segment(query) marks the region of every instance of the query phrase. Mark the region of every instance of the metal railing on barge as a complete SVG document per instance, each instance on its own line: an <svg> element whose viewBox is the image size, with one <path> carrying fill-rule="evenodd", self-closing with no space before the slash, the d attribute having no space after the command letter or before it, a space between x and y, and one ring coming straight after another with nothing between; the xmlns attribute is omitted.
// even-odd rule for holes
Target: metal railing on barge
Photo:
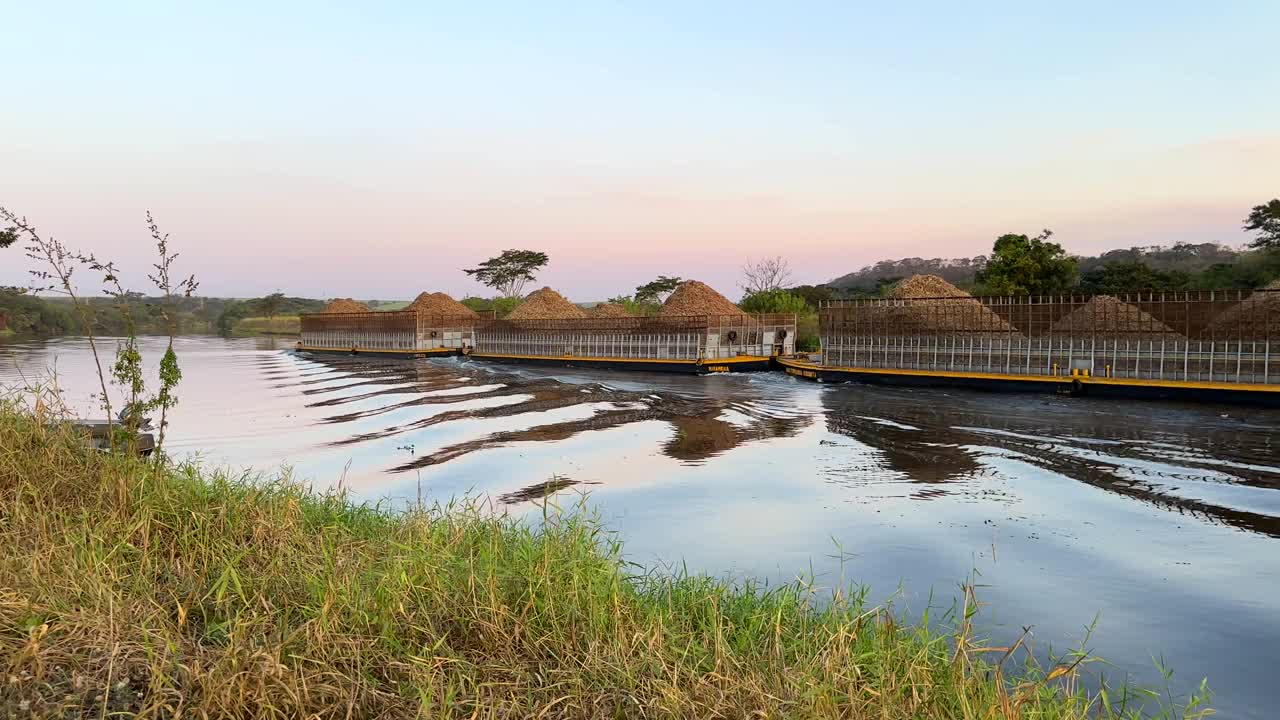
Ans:
<svg viewBox="0 0 1280 720"><path fill-rule="evenodd" d="M823 304L819 312L823 367L856 368L1033 376L1086 375L1091 377L1173 382L1280 384L1280 290L1218 290L1085 296L944 297L831 301Z"/></svg>
<svg viewBox="0 0 1280 720"><path fill-rule="evenodd" d="M696 361L747 356L768 357L777 352L790 353L794 346L796 319L794 315L744 315L546 319L532 320L484 320L476 322L475 349L476 353L526 357L561 357Z"/></svg>
<svg viewBox="0 0 1280 720"><path fill-rule="evenodd" d="M341 313L314 313L301 315L301 345L304 349L415 352L425 352L435 350L461 350L472 345L474 338L474 327L479 320L473 316L426 313L408 309L396 311L376 311Z"/></svg>

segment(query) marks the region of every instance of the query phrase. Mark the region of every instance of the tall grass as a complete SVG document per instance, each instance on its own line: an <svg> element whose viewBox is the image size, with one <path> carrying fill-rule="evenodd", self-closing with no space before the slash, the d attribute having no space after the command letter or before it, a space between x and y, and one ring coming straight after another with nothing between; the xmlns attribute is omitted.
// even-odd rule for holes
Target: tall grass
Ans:
<svg viewBox="0 0 1280 720"><path fill-rule="evenodd" d="M466 503L392 511L352 504L340 494L312 494L285 480L261 481L87 451L72 433L0 405L0 709L0 717L476 717L589 717L1090 718L1136 717L1147 694L1091 695L1079 688L1079 664L1036 668L978 648L970 632L970 602L949 617L952 629L902 625L855 593L818 600L805 583L769 588L697 576L639 573L622 560L617 542L587 513L549 514L543 523L524 524ZM1167 716L1182 715L1186 708L1163 708Z"/></svg>

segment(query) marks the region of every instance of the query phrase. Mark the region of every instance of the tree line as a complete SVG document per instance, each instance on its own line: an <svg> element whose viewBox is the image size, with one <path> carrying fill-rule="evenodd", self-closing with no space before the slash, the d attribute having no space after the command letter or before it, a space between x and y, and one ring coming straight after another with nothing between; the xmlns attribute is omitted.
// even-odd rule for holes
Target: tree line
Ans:
<svg viewBox="0 0 1280 720"><path fill-rule="evenodd" d="M976 294L1049 294L1064 293L1097 294L1146 290L1159 291L1261 287L1280 277L1280 198L1254 207L1242 223L1243 231L1252 234L1246 250L1238 251L1217 243L1180 243L1167 247L1137 247L1113 250L1094 257L1072 257L1052 238L1053 232L1046 230L1037 235L1005 234L996 239L991 254L967 258L909 258L881 261L826 283L840 296L877 295L900 279L918 274L934 274Z"/></svg>
<svg viewBox="0 0 1280 720"><path fill-rule="evenodd" d="M975 294L1112 294L1121 292L1261 287L1280 277L1280 198L1251 208L1242 228L1252 234L1248 250L1239 251L1214 243L1116 249L1093 257L1071 257L1047 229L1036 235L1009 233L996 238L990 255L951 259L910 258L882 261L822 285L794 285L789 262L781 255L750 261L742 267L740 307L747 312L813 314L821 302L833 299L880 296L901 279L917 274L935 274ZM248 317L290 316L322 309L324 300L285 296L278 292L259 298L240 300L189 297L170 300L163 318L158 299L132 294L84 301L96 333L117 335L129 321L142 332L164 331L175 317L180 332L232 332L237 322ZM462 271L496 292L492 298L466 297L461 302L474 310L504 316L522 300L525 289L551 261L547 253L526 249L510 249ZM33 296L18 288L0 288L0 315L11 332L39 334L85 333L84 320L54 299ZM654 279L607 299L636 315L653 315L684 278L661 274ZM15 242L16 230L0 229L0 248Z"/></svg>

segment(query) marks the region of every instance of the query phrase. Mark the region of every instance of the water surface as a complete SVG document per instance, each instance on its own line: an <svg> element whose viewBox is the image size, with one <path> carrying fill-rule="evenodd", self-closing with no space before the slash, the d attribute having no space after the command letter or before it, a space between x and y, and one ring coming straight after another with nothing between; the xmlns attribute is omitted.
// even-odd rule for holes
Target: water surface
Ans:
<svg viewBox="0 0 1280 720"><path fill-rule="evenodd" d="M1084 642L1086 625L1099 623L1086 647L1114 663L1107 675L1157 683L1153 657L1174 668L1173 689L1186 694L1207 675L1225 717L1269 718L1280 703L1280 687L1272 681L1280 640L1280 411L1218 406L806 383L778 373L698 377L587 371L522 369L457 360L393 361L296 355L286 341L191 337L177 343L184 376L170 431L171 450L236 468L289 471L320 488L340 483L362 499L395 503L476 493L515 513L530 511L546 494L566 505L584 490L637 562L782 581L813 571L825 585L855 579L912 614L951 600L958 584L976 572L985 607L981 628L1001 642L1031 624L1038 645L1065 649ZM91 415L96 381L83 339L0 343L0 384L11 388L55 375L68 403ZM143 353L158 359L162 340L146 339Z"/></svg>

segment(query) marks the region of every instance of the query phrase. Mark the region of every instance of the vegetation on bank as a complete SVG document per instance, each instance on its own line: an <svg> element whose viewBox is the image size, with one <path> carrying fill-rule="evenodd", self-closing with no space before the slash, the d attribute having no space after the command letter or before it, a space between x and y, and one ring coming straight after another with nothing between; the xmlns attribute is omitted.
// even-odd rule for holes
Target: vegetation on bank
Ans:
<svg viewBox="0 0 1280 720"><path fill-rule="evenodd" d="M251 333L257 331L252 322L248 326L241 328L241 322L249 318L263 318L259 325L271 325L278 316L292 317L296 324L299 313L318 312L326 305L324 300L286 296L281 293L275 293L259 298L230 301L216 321L216 332L227 335L245 332Z"/></svg>
<svg viewBox="0 0 1280 720"><path fill-rule="evenodd" d="M1081 294L1132 292L1142 290L1173 291L1263 287L1280 275L1280 252L1270 248L1237 250L1215 243L1180 243L1170 246L1136 247L1112 250L1095 256L1076 256L1075 276L1069 278L1063 291ZM907 258L881 261L835 279L825 286L839 295L851 297L882 295L884 287L910 276L926 274L936 275L977 295L989 294L998 290L979 281L978 277L992 259L987 254L969 258Z"/></svg>
<svg viewBox="0 0 1280 720"><path fill-rule="evenodd" d="M911 275L937 275L972 294L1117 294L1131 292L1263 287L1280 277L1280 202L1279 198L1252 208L1242 227L1253 234L1249 249L1238 251L1217 243L1177 244L1171 247L1136 247L1090 256L1070 256L1047 229L1038 235L1006 234L996 239L990 255L953 259L910 258L881 262L822 285L792 285L789 262L781 255L746 263L742 269L740 308L753 313L793 313L798 316L797 349L817 350L817 307L826 300L885 296L895 283ZM17 288L0 288L0 331L21 335L86 334L87 321L95 334L218 332L225 335L297 333L298 314L323 309L325 300L285 296L278 292L259 298L236 300L192 297L150 298L122 290L109 298L77 298L78 313L67 300L32 296ZM504 317L522 302L522 290L551 260L544 252L510 249L463 272L498 291L494 298L466 297L460 302L478 313ZM636 317L656 314L663 300L683 279L677 276L660 276L628 293L607 299ZM408 304L400 301L369 301L375 310L401 309ZM0 230L0 239L12 246L18 237L17 227Z"/></svg>
<svg viewBox="0 0 1280 720"><path fill-rule="evenodd" d="M301 321L299 315L283 315L271 317L249 317L243 318L236 322L232 330L232 334L239 335L298 335L301 331Z"/></svg>
<svg viewBox="0 0 1280 720"><path fill-rule="evenodd" d="M641 573L622 560L618 543L589 516L549 514L542 523L527 524L463 503L396 511L350 504L341 494L310 494L289 481L233 476L88 450L72 435L9 405L0 407L0 572L0 656L9 679L0 685L0 715L42 717L661 717L1092 718L1135 717L1162 707L1154 694L1119 690L1089 693L1080 684L1090 660L1075 656L1042 668L1026 661L1026 649L982 648L972 634L973 599L929 627L904 625L857 593L839 593L824 603L806 583L770 588L697 576ZM1200 700L1158 711L1166 717L1196 716L1204 710Z"/></svg>
<svg viewBox="0 0 1280 720"><path fill-rule="evenodd" d="M107 297L80 298L96 336L122 336L127 334L129 323L133 321L137 334L168 334L171 320L179 334L208 333L215 331L218 319L229 301L217 298L195 297L166 298L130 293L121 298ZM6 315L6 326L19 336L85 335L85 323L69 298L32 294L24 288L0 287L0 315Z"/></svg>

